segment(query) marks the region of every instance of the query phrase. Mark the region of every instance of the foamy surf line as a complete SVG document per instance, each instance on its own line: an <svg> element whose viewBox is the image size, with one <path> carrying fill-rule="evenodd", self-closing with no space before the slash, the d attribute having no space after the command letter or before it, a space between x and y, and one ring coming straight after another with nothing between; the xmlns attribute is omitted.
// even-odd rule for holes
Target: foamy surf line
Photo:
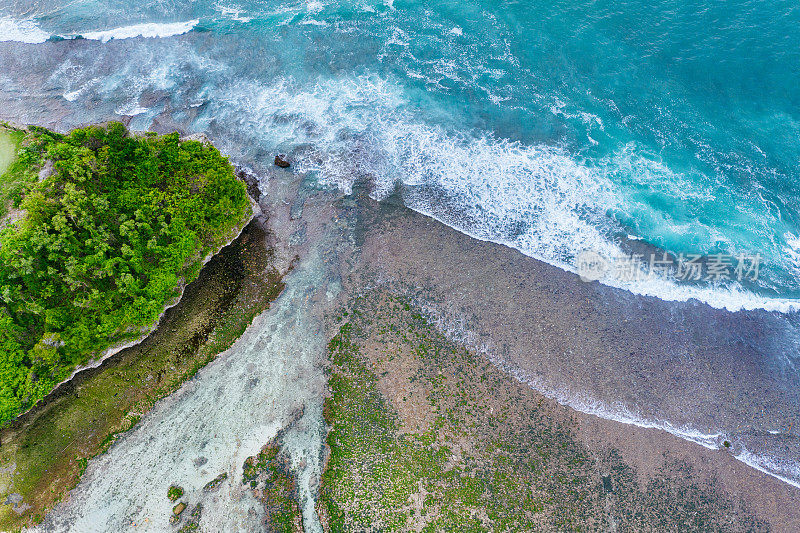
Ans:
<svg viewBox="0 0 800 533"><path fill-rule="evenodd" d="M603 419L647 429L661 430L679 438L702 446L711 450L720 450L729 436L722 433L705 433L688 425L678 426L667 421L649 420L634 413L623 405L619 404L612 407L605 403L565 389L561 390L547 386L538 379L529 375L521 369L509 363L495 353L490 344L484 341L470 329L462 318L445 316L427 302L409 294L425 315L449 340L475 350L487 358L491 363L514 379L560 404L576 411ZM779 460L750 452L743 444L739 444L742 450L733 455L735 459L761 472L800 489L800 465Z"/></svg>
<svg viewBox="0 0 800 533"><path fill-rule="evenodd" d="M5 16L0 18L0 42L19 42L31 44L43 43L49 39L50 35L39 28L34 21L30 19L20 20L15 20L10 17Z"/></svg>
<svg viewBox="0 0 800 533"><path fill-rule="evenodd" d="M65 35L52 35L44 31L31 19L19 21L4 16L0 21L0 42L20 42L30 44L38 44L55 39L71 40L80 38L105 42L139 37L144 38L163 38L181 35L191 31L199 24L199 19L169 23L142 23L110 29L89 31Z"/></svg>
<svg viewBox="0 0 800 533"><path fill-rule="evenodd" d="M603 279L599 282L607 286L624 290L637 295L653 297L670 302L686 302L690 300L696 300L717 309L724 309L730 312L760 310L787 314L800 311L800 301L788 298L773 298L765 297L743 290L717 289L704 287L684 286L662 279L655 279L638 282L618 282L612 279ZM526 256L577 275L577 269L571 265L540 256L515 243L487 236L460 226L437 214L432 206L416 205L406 206L418 213L434 219L457 231L477 240L494 243L514 249Z"/></svg>
<svg viewBox="0 0 800 533"><path fill-rule="evenodd" d="M374 186L372 197L379 201L393 192L397 184L408 186L409 195L404 195L408 207L473 238L514 248L525 255L576 274L575 261L587 249L606 257L625 257L623 246L612 235L621 228L607 214L621 210L626 203L611 175L618 171L617 157L597 167L586 164L562 147L536 143L532 145L497 137L491 131L451 130L402 111L404 95L390 83L362 78L358 90L348 87L353 82L320 84L310 91L302 88L287 96L283 86L270 87L264 92L275 94L282 105L264 111L268 121L273 113L298 113L327 132L345 129L357 140L351 144L320 138L308 140L323 155L320 162L311 159L298 161L299 171L318 171L323 181L350 193L355 175L369 176ZM734 311L760 309L784 313L800 311L800 300L751 292L736 283L698 286L665 276L605 276L598 281L605 285L667 301L685 302L693 299L719 309ZM352 119L342 101L366 108L371 120ZM642 157L626 156L625 162L638 169ZM310 100L311 111L298 105ZM334 111L323 114L313 111L322 109Z"/></svg>

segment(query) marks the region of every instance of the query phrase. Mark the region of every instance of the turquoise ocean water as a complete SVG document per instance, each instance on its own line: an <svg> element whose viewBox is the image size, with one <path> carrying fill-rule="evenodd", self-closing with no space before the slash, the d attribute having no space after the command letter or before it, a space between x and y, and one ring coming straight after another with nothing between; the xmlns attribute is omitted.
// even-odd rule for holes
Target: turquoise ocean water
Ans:
<svg viewBox="0 0 800 533"><path fill-rule="evenodd" d="M476 237L506 243L532 256L572 270L579 252L589 249L610 257L628 252L631 239L678 254L760 254L762 266L754 283L679 283L667 276L635 280L611 276L606 283L667 299L697 298L718 307L791 310L800 294L800 37L800 6L777 0L715 2L626 0L622 2L438 1L283 2L46 0L30 3L0 2L0 40L35 43L79 36L107 42L107 46L68 58L50 72L45 90L70 104L135 116L132 127L144 129L166 108L196 131L213 131L252 158L285 150L317 179L347 189L359 174L374 179L378 197L399 182L416 187L410 205Z"/></svg>

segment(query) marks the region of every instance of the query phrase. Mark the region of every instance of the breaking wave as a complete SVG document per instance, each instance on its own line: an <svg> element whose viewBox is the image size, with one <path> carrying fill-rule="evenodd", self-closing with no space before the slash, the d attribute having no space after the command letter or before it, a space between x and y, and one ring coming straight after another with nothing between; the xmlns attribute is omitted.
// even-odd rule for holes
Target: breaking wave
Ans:
<svg viewBox="0 0 800 533"><path fill-rule="evenodd" d="M0 41L13 41L31 44L39 44L54 39L69 39L82 38L105 42L115 39L126 39L138 37L147 38L162 38L181 35L192 31L199 22L199 19L179 22L165 23L144 23L125 26L104 30L85 31L78 33L65 35L51 34L41 29L33 19L15 20L10 17L1 17L0 22Z"/></svg>

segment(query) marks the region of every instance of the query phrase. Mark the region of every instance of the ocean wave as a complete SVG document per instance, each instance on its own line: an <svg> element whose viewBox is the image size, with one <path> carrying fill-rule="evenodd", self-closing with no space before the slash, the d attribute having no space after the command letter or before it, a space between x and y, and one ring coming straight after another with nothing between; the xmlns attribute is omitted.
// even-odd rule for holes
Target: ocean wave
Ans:
<svg viewBox="0 0 800 533"><path fill-rule="evenodd" d="M215 109L208 116L223 117L244 128L244 132L281 149L303 146L295 155L297 171L314 173L323 182L349 193L356 179L367 176L373 184L373 196L380 200L403 184L407 206L475 238L512 247L526 255L575 273L575 260L583 250L592 250L608 258L627 255L617 237L628 232L608 214L621 212L630 202L613 176L628 169L655 182L668 169L627 147L618 155L589 165L558 145L526 144L495 137L491 133L450 129L421 120L417 112L408 110L407 96L400 87L375 75L350 79L321 81L312 86L281 78L271 85L244 82L214 90ZM688 284L663 276L629 280L611 278L600 280L607 285L668 301L695 300L730 311L762 309L787 313L800 310L800 300L763 296L734 284L728 286ZM682 185L682 195L702 200L707 191Z"/></svg>
<svg viewBox="0 0 800 533"><path fill-rule="evenodd" d="M0 17L0 42L19 42L33 44L37 44L45 42L50 38L50 35L39 27L36 22L30 19L18 20L5 16L7 17Z"/></svg>
<svg viewBox="0 0 800 533"><path fill-rule="evenodd" d="M33 19L15 20L9 17L1 17L0 22L0 41L12 41L33 44L40 44L52 39L62 39L66 40L80 38L107 42L113 39L126 39L138 37L149 38L162 38L180 35L190 32L199 23L199 19L169 23L147 23L137 24L104 30L96 30L64 35L50 34L41 29Z"/></svg>
<svg viewBox="0 0 800 533"><path fill-rule="evenodd" d="M181 35L189 32L199 23L199 19L186 21L170 23L145 23L115 28L114 29L84 32L78 34L83 38L105 42L114 39L125 39L137 37L152 38L161 38Z"/></svg>
<svg viewBox="0 0 800 533"><path fill-rule="evenodd" d="M608 258L625 256L623 248L610 236L616 229L605 213L619 210L622 201L612 181L601 171L583 165L560 148L546 145L524 145L485 135L452 134L439 127L402 120L382 120L382 127L360 137L358 151L350 150L345 158L333 157L319 168L323 178L348 188L355 173L375 178L377 200L392 191L397 182L418 190L406 197L407 206L475 238L512 247L526 255L575 273L575 259L583 250L591 250ZM800 310L800 300L762 296L736 285L720 286L683 284L663 275L629 280L607 276L601 283L638 294L673 301L697 300L713 307L732 311L762 309L787 313ZM370 148L362 149L365 138Z"/></svg>

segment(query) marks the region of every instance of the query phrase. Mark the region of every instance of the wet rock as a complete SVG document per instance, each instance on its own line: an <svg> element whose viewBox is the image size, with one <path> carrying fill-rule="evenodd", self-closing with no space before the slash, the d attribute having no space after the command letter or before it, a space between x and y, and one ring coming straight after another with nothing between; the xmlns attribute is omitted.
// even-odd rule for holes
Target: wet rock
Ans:
<svg viewBox="0 0 800 533"><path fill-rule="evenodd" d="M206 484L203 489L204 491L209 492L217 489L221 483L227 479L228 475L226 472L224 472L218 476L213 480Z"/></svg>
<svg viewBox="0 0 800 533"><path fill-rule="evenodd" d="M275 156L274 163L275 165L281 168L286 168L290 167L290 163L289 162L283 154L280 154Z"/></svg>
<svg viewBox="0 0 800 533"><path fill-rule="evenodd" d="M236 174L246 185L248 193L252 199L258 202L261 196L261 193L259 185L259 179L257 175L248 168L240 167L236 167Z"/></svg>
<svg viewBox="0 0 800 533"><path fill-rule="evenodd" d="M171 485L168 490L167 495L168 499L173 502L179 499L183 495L183 491L182 487L175 485Z"/></svg>
<svg viewBox="0 0 800 533"><path fill-rule="evenodd" d="M263 447L257 455L248 458L243 465L242 483L250 486L254 496L262 503L266 515L265 524L270 532L279 530L297 532L302 532L302 516L297 479L291 468L290 458L286 452L282 451L283 429L278 435Z"/></svg>
<svg viewBox="0 0 800 533"><path fill-rule="evenodd" d="M186 523L177 533L184 533L195 532L200 530L200 525L199 527L202 511L202 504L198 503L191 511L188 518Z"/></svg>

